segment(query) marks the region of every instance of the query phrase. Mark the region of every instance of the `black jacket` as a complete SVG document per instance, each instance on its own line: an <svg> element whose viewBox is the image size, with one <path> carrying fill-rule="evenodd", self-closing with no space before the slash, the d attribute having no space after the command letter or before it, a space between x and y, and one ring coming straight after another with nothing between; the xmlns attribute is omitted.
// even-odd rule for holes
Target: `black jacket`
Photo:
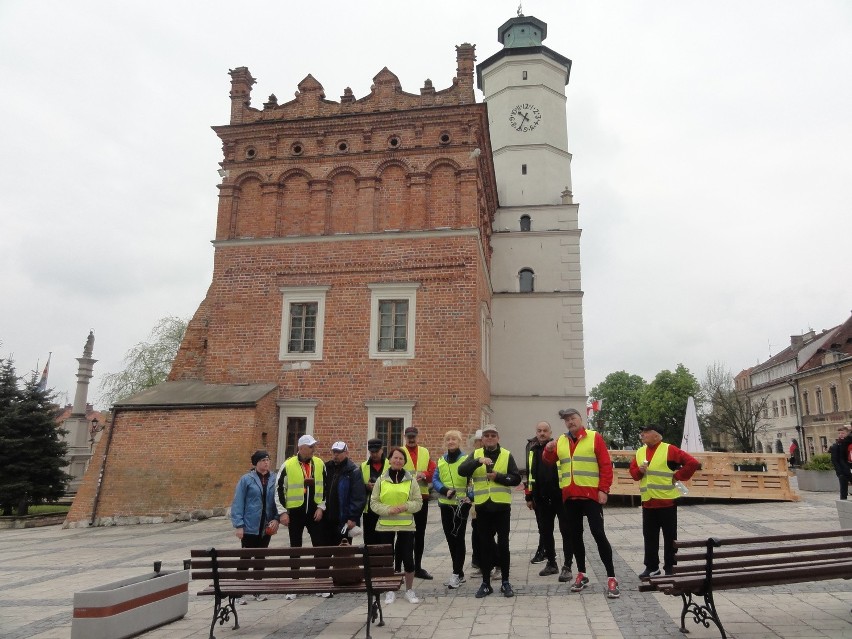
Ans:
<svg viewBox="0 0 852 639"><path fill-rule="evenodd" d="M510 487L517 486L521 483L521 477L516 463L511 453L509 455L507 473L497 473L494 482ZM471 477L476 469L482 465L478 460L471 455L463 462L459 466L458 471L461 476L467 477ZM489 500L482 504L476 504L477 511L492 512L503 511L507 511L511 509L511 505L507 504L497 503ZM492 452L484 448L484 456L496 462L502 448L498 444Z"/></svg>
<svg viewBox="0 0 852 639"><path fill-rule="evenodd" d="M527 441L525 462L529 467L524 482L526 490L526 501L544 500L559 503L563 502L559 483L557 465L542 463L542 455L544 448L548 442L541 443L534 437ZM530 452L534 453L530 464ZM534 480L530 483L530 477Z"/></svg>

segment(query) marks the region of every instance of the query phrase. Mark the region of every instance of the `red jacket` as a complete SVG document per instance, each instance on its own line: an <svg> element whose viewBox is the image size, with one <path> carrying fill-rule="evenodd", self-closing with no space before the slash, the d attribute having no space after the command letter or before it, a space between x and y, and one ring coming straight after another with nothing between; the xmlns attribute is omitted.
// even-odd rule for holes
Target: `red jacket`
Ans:
<svg viewBox="0 0 852 639"><path fill-rule="evenodd" d="M669 445L667 459L670 468L679 467L674 473L673 481L685 481L690 479L700 466L700 462L690 455L673 445ZM660 508L674 506L675 500L665 499L650 499L642 502L642 508ZM638 481L642 478L635 455L631 459L629 471L634 480ZM659 444L647 447L646 460L651 460Z"/></svg>
<svg viewBox="0 0 852 639"><path fill-rule="evenodd" d="M564 502L570 499L590 499L598 502L598 490L608 494L613 480L613 468L609 452L602 437L598 434L595 440L594 450L599 470L599 483L597 488L577 486L573 481L562 489L562 498ZM554 465L558 460L557 449L549 450L545 448L541 459L547 464ZM572 456L578 441L587 435L586 428L580 428L576 441L568 434L563 435L568 440Z"/></svg>

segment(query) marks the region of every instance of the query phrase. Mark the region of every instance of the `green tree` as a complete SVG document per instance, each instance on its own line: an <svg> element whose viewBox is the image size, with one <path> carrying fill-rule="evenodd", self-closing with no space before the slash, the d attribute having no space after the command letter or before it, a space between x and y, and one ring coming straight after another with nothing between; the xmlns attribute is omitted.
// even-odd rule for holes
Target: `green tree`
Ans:
<svg viewBox="0 0 852 639"><path fill-rule="evenodd" d="M707 429L724 434L732 439L737 450L741 452L754 452L757 436L763 433L768 426L762 416L769 400L767 395L749 398L744 391L736 391L733 374L722 364L716 361L712 366L708 366L702 386L704 395L710 404L710 411L706 418Z"/></svg>
<svg viewBox="0 0 852 639"><path fill-rule="evenodd" d="M67 451L67 444L60 438L67 432L57 427L55 420L57 408L52 401L52 391L39 389L38 376L35 371L20 389L12 360L3 360L0 364L0 506L4 515L11 515L13 507L20 516L26 514L30 505L56 501L64 494L67 482L72 478L62 469L68 464L64 457Z"/></svg>
<svg viewBox="0 0 852 639"><path fill-rule="evenodd" d="M626 446L635 446L638 441L639 424L638 419L638 410L640 401L647 384L643 378L638 375L633 375L623 371L618 371L610 374L598 385L591 389L590 396L595 399L602 400L600 411L595 416L596 422L604 424L604 435L616 449Z"/></svg>
<svg viewBox="0 0 852 639"><path fill-rule="evenodd" d="M160 319L150 333L147 341L139 342L124 355L124 370L106 375L100 385L101 401L111 405L140 391L158 384L166 380L187 328L187 321L181 318L171 316Z"/></svg>
<svg viewBox="0 0 852 639"><path fill-rule="evenodd" d="M674 372L667 370L661 371L645 389L639 404L638 415L640 425L659 425L664 429L666 441L679 445L682 438L684 421L688 399L692 395L696 402L696 408L700 407L701 399L699 382L685 366L678 364Z"/></svg>

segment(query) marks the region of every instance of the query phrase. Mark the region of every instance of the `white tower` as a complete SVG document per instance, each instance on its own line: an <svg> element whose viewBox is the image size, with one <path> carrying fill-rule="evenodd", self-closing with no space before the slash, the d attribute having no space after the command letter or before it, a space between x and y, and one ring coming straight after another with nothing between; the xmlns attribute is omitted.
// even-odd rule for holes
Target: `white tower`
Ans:
<svg viewBox="0 0 852 639"><path fill-rule="evenodd" d="M567 127L565 87L569 79L572 61L542 45L548 25L533 17L518 16L501 25L497 35L504 48L477 66L477 81L487 103L499 202L494 224L491 281L492 285L491 402L493 421L501 427L501 440L516 456L522 453L525 440L533 435L536 422L548 420L558 434L563 428L557 413L560 408L573 407L584 413L586 398L584 363L578 208L573 201Z"/></svg>

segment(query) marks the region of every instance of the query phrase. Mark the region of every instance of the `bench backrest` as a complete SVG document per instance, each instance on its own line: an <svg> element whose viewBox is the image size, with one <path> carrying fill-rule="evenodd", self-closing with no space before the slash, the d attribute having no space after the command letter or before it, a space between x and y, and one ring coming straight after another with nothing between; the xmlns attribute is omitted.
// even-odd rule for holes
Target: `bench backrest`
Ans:
<svg viewBox="0 0 852 639"><path fill-rule="evenodd" d="M393 575L393 549L391 545L364 545L293 548L235 549L212 548L191 550L191 578L198 580L212 580L216 583L221 580L294 579L333 579L337 582L344 583Z"/></svg>

